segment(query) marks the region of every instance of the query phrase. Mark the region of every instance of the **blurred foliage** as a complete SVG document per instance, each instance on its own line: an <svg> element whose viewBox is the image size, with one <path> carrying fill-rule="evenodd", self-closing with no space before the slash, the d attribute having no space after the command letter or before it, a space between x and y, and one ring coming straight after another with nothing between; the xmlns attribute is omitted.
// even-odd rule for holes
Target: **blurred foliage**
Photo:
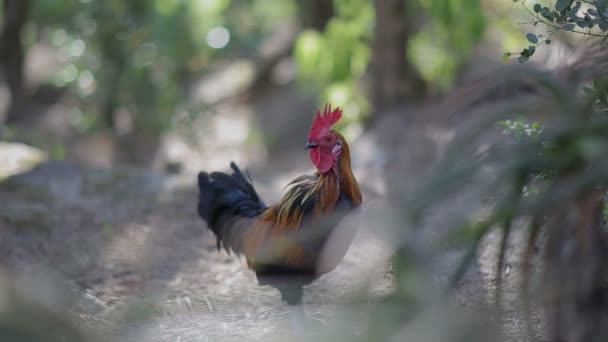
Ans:
<svg viewBox="0 0 608 342"><path fill-rule="evenodd" d="M80 342L91 341L89 336L75 321L76 316L68 313L60 299L56 298L49 298L45 296L58 295L54 288L50 289L46 288L47 292L42 289L43 284L49 287L49 283L38 278L39 283L33 283L29 284L22 281L17 281L4 272L0 272L0 340L15 342L36 342L40 341L59 342Z"/></svg>
<svg viewBox="0 0 608 342"><path fill-rule="evenodd" d="M583 1L565 0L555 0L549 1L546 6L544 2L538 2L534 1L532 7L528 7L527 1L521 1L522 7L534 18L531 24L535 27L541 26L544 30L542 33L535 33L531 32L526 34L526 38L531 45L517 53L507 52L503 55L503 62L505 62L512 56L517 56L517 60L521 63L527 62L535 53L539 46L551 44L553 36L559 33L566 33L570 32L584 36L598 39L603 46L608 38L608 0Z"/></svg>
<svg viewBox="0 0 608 342"><path fill-rule="evenodd" d="M39 0L33 2L29 25L23 37L30 47L39 41L52 46L61 57L61 65L49 81L55 86L67 87L74 96L69 114L69 124L78 131L85 132L97 128L113 126L120 132L138 130L156 133L175 125L174 114L185 113L195 117L206 109L184 99L191 81L208 72L217 70L236 58L257 56L261 43L277 30L277 23L302 18L302 1L288 0L274 2L262 0L137 0L126 2L115 0L102 1L80 0ZM320 103L328 101L345 108L345 118L341 125L361 122L371 110L366 91L366 75L371 57L374 21L374 6L371 0L330 0L333 5L334 17L330 19L323 32L307 29L300 33L293 50L299 80L306 86L319 89ZM410 40L403 43L408 52L408 57L420 75L436 89L447 90L488 28L500 26L501 33L510 35L509 48L521 42L512 38L516 26L505 17L486 19L498 1L483 3L479 0L409 0L404 18L411 32Z"/></svg>
<svg viewBox="0 0 608 342"><path fill-rule="evenodd" d="M605 293L605 282L608 278L608 269L601 263L608 251L607 238L601 224L606 218L601 216L606 212L604 202L608 185L608 165L604 157L608 152L608 118L603 114L606 100L608 55L601 50L570 67L576 72L577 82L564 82L550 73L526 69L510 70L508 75L493 75L483 83L481 92L463 104L462 110L475 110L469 106L501 86L532 85L535 91L507 97L479 109L479 119L452 145L428 185L421 188L414 211L415 221L422 219L421 212L449 197L448 192L473 186L480 191L480 196L492 196L494 204L481 218L470 213L466 223L449 230L448 241L457 240L468 244L468 252L454 275L452 283L455 287L471 266L483 238L496 231L500 236L499 254L496 265L496 302L500 309L509 242L516 226L525 227L527 236L521 244L521 301L524 314L529 314L531 302L530 292L532 271L544 273L538 290L546 315L548 334L566 341L578 341L577 336L602 336L598 340L606 340L606 318L601 314L608 303L598 297ZM471 145L479 142L478 138L500 119L517 115L521 119L502 121L506 133L514 136L513 142L493 144L487 152L473 159L463 158ZM528 265L538 244L542 253L542 267L533 269ZM534 122L539 113L544 113L542 125ZM586 84L594 84L588 91L578 91ZM491 176L483 172L489 169L495 170ZM529 315L525 324L532 324Z"/></svg>
<svg viewBox="0 0 608 342"><path fill-rule="evenodd" d="M538 121L531 121L522 116L514 120L505 120L498 123L504 128L502 133L507 136L511 137L517 141L537 142L541 141L543 129L542 124ZM529 181L523 186L522 191L523 196L527 196L531 194L537 195L539 192L544 190L554 175L554 170L548 169L537 168L533 169L530 169ZM539 156L545 153L547 153L550 146L548 144L541 142L542 148L539 152Z"/></svg>
<svg viewBox="0 0 608 342"><path fill-rule="evenodd" d="M534 121L530 122L525 118L519 118L515 120L509 120L501 121L499 124L505 128L503 134L507 135L512 136L519 139L526 137L533 137L539 135L542 131L542 127L539 121Z"/></svg>
<svg viewBox="0 0 608 342"><path fill-rule="evenodd" d="M428 15L430 19L412 39L409 43L409 58L418 69L420 73L426 80L435 84L442 90L447 90L457 74L458 70L468 58L476 45L483 37L486 27L486 21L480 0L456 0L452 1L432 0L419 0L419 5Z"/></svg>
<svg viewBox="0 0 608 342"><path fill-rule="evenodd" d="M305 82L312 82L315 86L320 88L322 100L330 102L334 105L345 108L345 116L340 125L346 125L350 123L360 121L369 111L369 103L363 88L359 81L366 71L371 57L370 47L373 33L374 9L370 0L335 0L334 4L336 15L329 21L323 33L310 29L302 31L295 44L294 55L297 66L298 76Z"/></svg>
<svg viewBox="0 0 608 342"><path fill-rule="evenodd" d="M57 48L67 63L53 78L53 83L58 86L68 86L83 99L83 103L72 114L74 123L84 130L100 123L102 111L107 111L104 115L113 116L115 109L122 108L141 115L134 115L136 127L155 131L166 125L167 113L173 111L177 103L178 84L176 83L178 75L186 66L188 59L197 57L190 54L196 41L185 25L186 10L182 5L178 14L164 17L169 12L168 1L156 1L153 6L147 1L122 2L118 1L96 2L64 1L62 6L58 6L56 1L37 1L34 7L33 20L42 30L43 38ZM168 30L163 27L173 28Z"/></svg>
<svg viewBox="0 0 608 342"><path fill-rule="evenodd" d="M302 16L296 0L273 2L261 0L150 0L119 1L63 0L40 0L32 3L31 19L24 37L30 46L39 41L52 45L60 55L62 65L49 81L55 86L68 87L75 96L74 106L69 113L69 122L78 131L85 132L95 128L113 126L121 132L139 130L157 133L172 126L175 113L197 114L205 109L189 101L182 101L190 81L237 58L257 56L261 43L277 29L277 24L283 21L293 21ZM345 117L341 125L361 122L371 111L365 88L365 77L371 57L374 21L374 8L372 0L333 0L333 15L322 32L308 28L300 33L293 50L299 80L318 89L321 104L326 101L345 108ZM448 89L486 30L488 23L480 0L409 0L404 18L412 34L408 42L403 42L411 62L424 79L440 90ZM501 31L512 28L512 24L502 22Z"/></svg>
<svg viewBox="0 0 608 342"><path fill-rule="evenodd" d="M207 70L216 62L225 62L238 56L254 55L261 40L271 32L278 21L291 17L296 10L292 0L270 5L266 1L194 0L137 0L133 1L41 0L34 2L28 39L30 45L37 39L47 42L57 49L64 63L51 81L57 86L67 86L80 98L71 115L73 125L83 131L105 124L112 124L117 112L126 113L131 125L136 129L157 132L170 126L171 116L185 105L180 99L183 94L182 87L189 78Z"/></svg>
<svg viewBox="0 0 608 342"><path fill-rule="evenodd" d="M300 78L312 82L322 89L322 99L343 106L350 106L344 113L353 113L350 120L361 120L371 109L360 81L367 71L371 56L371 46L374 22L374 8L371 0L334 0L336 15L330 22L324 31L307 30L301 33L297 42L294 54ZM457 73L485 32L486 24L480 0L457 0L453 1L433 0L408 1L407 10L403 18L413 30L409 42L404 41L403 46L408 48L408 57L424 79L442 90L447 90ZM426 17L431 20L419 20Z"/></svg>

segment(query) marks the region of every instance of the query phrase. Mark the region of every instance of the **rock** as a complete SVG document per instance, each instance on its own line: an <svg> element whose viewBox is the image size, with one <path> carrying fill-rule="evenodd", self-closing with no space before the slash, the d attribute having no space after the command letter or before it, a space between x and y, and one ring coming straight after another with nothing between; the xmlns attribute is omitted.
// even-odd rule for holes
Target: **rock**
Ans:
<svg viewBox="0 0 608 342"><path fill-rule="evenodd" d="M16 174L24 172L47 160L48 158L47 154L40 150L24 144L18 143L0 142L0 180Z"/></svg>

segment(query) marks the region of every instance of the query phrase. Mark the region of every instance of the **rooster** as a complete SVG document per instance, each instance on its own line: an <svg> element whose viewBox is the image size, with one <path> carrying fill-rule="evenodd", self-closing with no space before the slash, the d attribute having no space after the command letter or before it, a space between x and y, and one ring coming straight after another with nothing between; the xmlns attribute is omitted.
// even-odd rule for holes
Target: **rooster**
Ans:
<svg viewBox="0 0 608 342"><path fill-rule="evenodd" d="M305 148L309 151L310 159L318 171L312 175L301 176L289 183L287 191L278 203L268 206L259 197L248 174L244 174L234 163L230 163L232 174L220 172L200 172L198 176L199 194L198 213L216 237L218 250L223 249L245 256L248 267L254 271L260 285L269 285L279 290L282 298L289 306L302 304L303 286L312 282L319 276L332 270L342 259L353 237L346 244L342 241L336 245L327 243L332 232L346 213L361 206L362 198L358 184L351 169L350 151L344 136L330 128L341 118L342 112L338 107L333 110L326 104L323 113L317 112L309 132Z"/></svg>

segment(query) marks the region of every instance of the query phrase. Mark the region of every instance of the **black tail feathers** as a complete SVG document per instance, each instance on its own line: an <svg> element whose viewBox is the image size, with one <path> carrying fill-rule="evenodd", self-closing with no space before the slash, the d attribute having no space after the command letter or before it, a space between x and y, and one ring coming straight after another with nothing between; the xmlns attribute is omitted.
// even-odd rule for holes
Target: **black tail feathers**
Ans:
<svg viewBox="0 0 608 342"><path fill-rule="evenodd" d="M199 195L198 212L202 219L206 221L208 226L215 234L218 240L218 245L230 246L234 250L238 250L238 239L243 228L240 219L255 218L261 211L266 206L260 199L250 179L239 169L235 163L231 162L230 166L234 173L213 172L209 174L201 171L198 176Z"/></svg>

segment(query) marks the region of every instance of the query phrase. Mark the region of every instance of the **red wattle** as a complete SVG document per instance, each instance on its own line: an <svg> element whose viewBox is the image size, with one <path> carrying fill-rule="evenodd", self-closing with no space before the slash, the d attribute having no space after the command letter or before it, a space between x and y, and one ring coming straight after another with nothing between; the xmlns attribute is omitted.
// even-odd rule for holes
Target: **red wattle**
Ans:
<svg viewBox="0 0 608 342"><path fill-rule="evenodd" d="M314 148L312 149L310 149L309 153L311 161L312 161L313 165L315 165L315 166L319 163L320 159L320 153L318 149Z"/></svg>
<svg viewBox="0 0 608 342"><path fill-rule="evenodd" d="M328 172L332 168L333 164L333 157L329 154L322 153L319 149L315 148L310 150L310 158L312 162L316 167L319 172L324 173Z"/></svg>

